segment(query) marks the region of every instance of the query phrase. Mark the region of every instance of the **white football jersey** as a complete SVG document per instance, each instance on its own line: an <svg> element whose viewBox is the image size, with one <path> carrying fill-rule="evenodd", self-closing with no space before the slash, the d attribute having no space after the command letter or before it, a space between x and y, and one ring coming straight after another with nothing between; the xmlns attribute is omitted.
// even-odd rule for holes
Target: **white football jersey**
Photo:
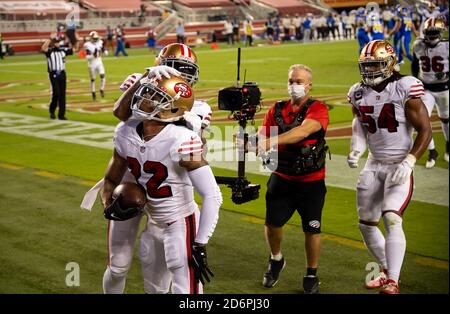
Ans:
<svg viewBox="0 0 450 314"><path fill-rule="evenodd" d="M103 41L100 39L96 42L89 41L84 44L84 48L89 54L93 56L93 58L88 60L89 63L93 62L95 60L100 60L103 48Z"/></svg>
<svg viewBox="0 0 450 314"><path fill-rule="evenodd" d="M179 165L180 155L185 154L202 154L202 142L198 135L185 127L169 124L149 141L144 141L137 130L142 127L141 121L135 120L120 123L116 128L114 139L116 152L123 158L127 160L129 170L140 184L146 189L148 202L146 208L152 219L159 223L169 223L192 214L197 207L194 201L194 192L192 184L188 176L188 171Z"/></svg>
<svg viewBox="0 0 450 314"><path fill-rule="evenodd" d="M212 110L210 106L203 100L195 100L192 108L191 111L192 112L196 114L201 118L202 124L202 129L208 128L211 122L212 114Z"/></svg>
<svg viewBox="0 0 450 314"><path fill-rule="evenodd" d="M413 51L414 55L419 61L419 77L425 84L431 84L444 83L448 81L448 76L444 74L449 72L449 42L446 40L442 40L434 47L427 46L423 39L418 39L414 42Z"/></svg>
<svg viewBox="0 0 450 314"><path fill-rule="evenodd" d="M369 151L373 158L380 161L400 161L404 159L410 151L413 145L413 127L406 117L405 110L405 104L409 99L424 96L424 89L421 81L411 76L405 76L398 80L388 83L384 90L379 93L374 90L369 86L359 83L354 84L350 89L348 95L350 103L358 114L358 119L367 131Z"/></svg>

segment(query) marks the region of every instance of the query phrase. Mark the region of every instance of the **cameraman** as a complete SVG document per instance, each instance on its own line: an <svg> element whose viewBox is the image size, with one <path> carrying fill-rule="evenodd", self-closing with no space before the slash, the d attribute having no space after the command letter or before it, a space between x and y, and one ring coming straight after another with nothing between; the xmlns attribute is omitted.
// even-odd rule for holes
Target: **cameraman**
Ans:
<svg viewBox="0 0 450 314"><path fill-rule="evenodd" d="M306 275L303 279L303 287L306 294L319 293L317 272L320 249L321 214L325 199L326 189L324 180L325 176L325 158L327 149L324 138L329 119L327 106L317 100L312 99L309 94L312 87L312 70L305 65L295 64L288 69L288 92L290 97L289 101L280 101L270 108L265 116L262 129L259 134L258 152L266 152L278 145L278 164L276 169L271 175L267 184L266 205L265 236L271 252L268 269L264 276L263 287L272 288L277 282L281 271L285 265L285 261L281 251L281 243L283 235L283 227L296 211L300 214L305 238L305 246L307 265ZM277 127L279 136L270 137L270 127ZM313 160L312 164L298 161Z"/></svg>

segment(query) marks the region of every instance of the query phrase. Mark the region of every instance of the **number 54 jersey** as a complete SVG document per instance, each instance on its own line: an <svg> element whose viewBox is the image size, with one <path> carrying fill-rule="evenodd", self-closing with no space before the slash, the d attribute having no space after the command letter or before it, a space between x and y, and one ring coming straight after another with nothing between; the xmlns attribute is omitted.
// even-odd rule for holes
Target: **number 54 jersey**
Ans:
<svg viewBox="0 0 450 314"><path fill-rule="evenodd" d="M137 182L146 189L148 202L146 208L151 217L158 223L169 223L192 214L197 207L194 198L193 186L188 176L187 170L179 165L180 156L184 154L202 154L202 143L200 138L197 134L183 126L169 124L150 140L144 141L141 136L143 125L141 121L130 120L124 123L122 122L116 127L114 139L115 149L120 156L127 160L128 169L134 176Z"/></svg>
<svg viewBox="0 0 450 314"><path fill-rule="evenodd" d="M380 161L391 161L395 162L403 160L410 151L413 145L412 132L413 134L413 127L407 119L405 112L405 104L409 99L424 96L424 88L421 81L411 76L404 76L399 79L389 82L385 88L380 92L373 90L370 86L359 83L354 84L350 89L348 95L348 100L353 107L359 121L367 132L367 140L370 152L373 158Z"/></svg>

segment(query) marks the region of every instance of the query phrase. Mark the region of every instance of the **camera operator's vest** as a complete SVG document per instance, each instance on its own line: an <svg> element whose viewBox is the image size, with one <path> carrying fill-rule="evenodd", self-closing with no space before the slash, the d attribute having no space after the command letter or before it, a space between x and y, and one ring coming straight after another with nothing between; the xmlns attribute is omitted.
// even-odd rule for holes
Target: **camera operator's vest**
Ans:
<svg viewBox="0 0 450 314"><path fill-rule="evenodd" d="M300 146L296 145L286 145L286 150L282 151L278 151L278 164L276 170L278 172L289 175L305 175L319 170L323 168L325 164L326 154L329 148L326 144L325 137L325 131L322 127L319 131L311 134L302 141L314 139L317 143ZM309 98L297 114L292 123L288 124L285 121L282 115L281 111L286 102L287 101L278 101L275 105L275 110L274 117L279 129L279 134L284 133L302 124L305 118L306 113L309 108L316 100Z"/></svg>

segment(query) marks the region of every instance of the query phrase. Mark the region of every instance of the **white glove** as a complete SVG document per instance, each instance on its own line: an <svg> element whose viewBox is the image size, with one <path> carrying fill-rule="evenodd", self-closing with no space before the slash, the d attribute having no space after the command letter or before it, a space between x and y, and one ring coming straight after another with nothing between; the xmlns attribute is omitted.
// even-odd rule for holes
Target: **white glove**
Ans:
<svg viewBox="0 0 450 314"><path fill-rule="evenodd" d="M172 76L178 76L176 77L182 76L180 72L174 68L168 66L162 65L158 65L160 66L150 67L145 69L149 71L148 77L151 78L156 78L157 80L161 80L162 76L166 77L168 79Z"/></svg>
<svg viewBox="0 0 450 314"><path fill-rule="evenodd" d="M347 158L347 162L350 168L357 168L358 166L358 162L362 154L358 151L351 151L348 156Z"/></svg>
<svg viewBox="0 0 450 314"><path fill-rule="evenodd" d="M195 133L199 133L201 129L201 121L200 117L196 114L192 112L189 111L185 111L183 115L183 118L186 122L186 126L190 129L194 131Z"/></svg>
<svg viewBox="0 0 450 314"><path fill-rule="evenodd" d="M123 93L124 92L132 86L136 81L141 79L143 75L143 74L138 73L134 73L130 75L125 79L125 81L120 85L120 89Z"/></svg>
<svg viewBox="0 0 450 314"><path fill-rule="evenodd" d="M108 56L109 54L108 50L105 49L103 52L104 56Z"/></svg>
<svg viewBox="0 0 450 314"><path fill-rule="evenodd" d="M408 154L408 155L397 167L391 179L391 181L395 184L404 184L410 176L416 162L416 158L413 154Z"/></svg>

